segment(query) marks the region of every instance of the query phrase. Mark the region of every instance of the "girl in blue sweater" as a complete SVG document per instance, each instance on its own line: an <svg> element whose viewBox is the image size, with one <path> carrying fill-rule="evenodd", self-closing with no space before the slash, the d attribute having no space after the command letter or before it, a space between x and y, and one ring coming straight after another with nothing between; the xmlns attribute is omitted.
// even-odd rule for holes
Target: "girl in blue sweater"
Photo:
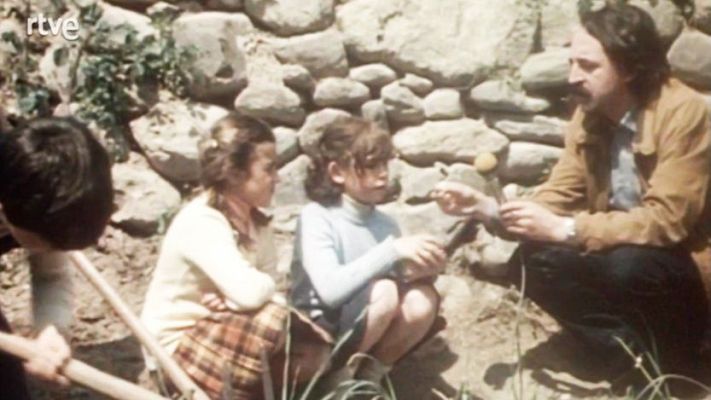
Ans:
<svg viewBox="0 0 711 400"><path fill-rule="evenodd" d="M388 163L394 152L390 135L372 123L361 119L350 118L330 126L319 141L318 156L313 158L306 183L307 194L313 201L302 210L299 220L292 266L293 282L291 301L297 307L307 312L314 321L337 337L350 335L336 361L336 366L353 353L369 353L377 362L371 361L361 364L357 377L378 381L388 372L393 364L423 339L435 320L440 299L429 278L444 268L446 256L441 244L430 235L401 236L396 221L375 208L388 196Z"/></svg>

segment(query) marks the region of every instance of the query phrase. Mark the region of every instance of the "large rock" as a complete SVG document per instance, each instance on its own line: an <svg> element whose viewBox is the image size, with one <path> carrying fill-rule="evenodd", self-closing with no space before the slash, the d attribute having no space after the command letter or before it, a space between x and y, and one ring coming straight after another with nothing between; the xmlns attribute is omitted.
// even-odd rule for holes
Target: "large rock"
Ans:
<svg viewBox="0 0 711 400"><path fill-rule="evenodd" d="M470 92L470 99L480 108L484 110L520 113L539 113L545 111L550 107L550 103L546 99L529 97L522 92L515 89L505 81L499 80L485 82L473 88Z"/></svg>
<svg viewBox="0 0 711 400"><path fill-rule="evenodd" d="M284 36L305 33L325 29L333 23L333 0L245 0L245 9L250 16L263 24L276 34Z"/></svg>
<svg viewBox="0 0 711 400"><path fill-rule="evenodd" d="M658 32L664 43L668 45L672 43L680 33L684 26L684 19L678 6L676 6L672 0L631 0L629 4L636 6L648 12L653 19Z"/></svg>
<svg viewBox="0 0 711 400"><path fill-rule="evenodd" d="M339 7L337 11L338 25L344 33L349 53L358 60L365 62L386 62L402 70L423 75L439 85L454 86L470 85L485 78L488 70L496 65L517 68L532 49L537 24L538 14L534 7L530 7L517 0L502 0L494 2L486 0L403 0L393 1L371 0L351 0Z"/></svg>
<svg viewBox="0 0 711 400"><path fill-rule="evenodd" d="M421 99L414 94L410 89L403 86L396 82L384 86L381 91L381 95L390 121L400 124L414 124L423 122L425 119L424 110Z"/></svg>
<svg viewBox="0 0 711 400"><path fill-rule="evenodd" d="M522 82L524 87L529 90L534 90L566 87L570 68L569 63L570 50L566 48L555 48L531 56L525 61L520 70Z"/></svg>
<svg viewBox="0 0 711 400"><path fill-rule="evenodd" d="M702 33L694 31L689 31L681 34L679 38L675 41L670 50L668 56L670 63L675 74L680 78L701 89L711 89L711 37Z"/></svg>
<svg viewBox="0 0 711 400"><path fill-rule="evenodd" d="M695 0L695 11L692 20L694 26L699 30L707 34L711 35L711 0Z"/></svg>
<svg viewBox="0 0 711 400"><path fill-rule="evenodd" d="M562 153L562 149L555 147L540 144L521 142L514 142L510 144L509 149L499 169L500 176L504 179L523 184L523 185L541 183L548 175Z"/></svg>
<svg viewBox="0 0 711 400"><path fill-rule="evenodd" d="M559 147L563 145L564 141L564 132L567 124L566 121L553 117L539 115L531 117L530 121L524 121L502 120L495 123L495 128L504 133L507 137L513 141L528 141L554 145Z"/></svg>
<svg viewBox="0 0 711 400"><path fill-rule="evenodd" d="M298 135L296 130L286 127L274 127L273 131L276 141L277 161L280 166L285 164L291 161L299 155Z"/></svg>
<svg viewBox="0 0 711 400"><path fill-rule="evenodd" d="M562 0L548 0L541 11L541 40L543 48L547 49L551 47L559 47L568 45L571 41L574 30L579 24L578 1Z"/></svg>
<svg viewBox="0 0 711 400"><path fill-rule="evenodd" d="M368 64L352 68L349 73L350 78L366 85L372 89L376 90L387 84L397 80L397 73L391 68L384 64Z"/></svg>
<svg viewBox="0 0 711 400"><path fill-rule="evenodd" d="M301 65L308 69L314 77L319 78L331 76L345 77L348 73L348 64L341 34L335 30L326 31L297 36L286 39L277 39L273 42L275 55L281 62Z"/></svg>
<svg viewBox="0 0 711 400"><path fill-rule="evenodd" d="M251 21L243 14L217 12L201 12L203 13L181 15L174 23L174 36L177 44L196 50L194 66L200 77L192 83L190 89L191 93L194 97L208 101L228 97L232 99L247 82L247 60L243 51L238 45L236 38L248 34L254 30Z"/></svg>
<svg viewBox="0 0 711 400"><path fill-rule="evenodd" d="M261 84L250 85L242 91L235 101L235 109L247 115L261 118L278 123L282 123L291 126L299 126L304 120L305 116L305 112L301 105L301 98L286 86L277 84L259 83Z"/></svg>
<svg viewBox="0 0 711 400"><path fill-rule="evenodd" d="M276 208L287 206L306 205L309 201L304 186L304 182L306 178L308 168L311 162L309 157L305 155L301 155L280 169L278 173L279 178L279 182L276 187L273 203Z"/></svg>
<svg viewBox="0 0 711 400"><path fill-rule="evenodd" d="M159 228L166 228L167 222L180 207L181 199L179 192L170 184L164 180L150 168L147 162L139 155L132 153L128 162L116 164L112 167L112 172L115 196L115 201L119 207L112 215L110 221L129 233L143 235L151 235L159 231Z"/></svg>
<svg viewBox="0 0 711 400"><path fill-rule="evenodd" d="M444 179L445 175L441 168L435 167L419 168L412 166L401 160L395 160L390 167L390 173L393 178L399 182L401 191L399 196L400 200L410 203L415 202L420 202L428 200L430 192L436 184Z"/></svg>
<svg viewBox="0 0 711 400"><path fill-rule="evenodd" d="M368 87L362 83L346 78L325 78L317 83L313 98L315 104L320 107L341 107L348 108L360 106L361 104L370 99L370 91Z"/></svg>
<svg viewBox="0 0 711 400"><path fill-rule="evenodd" d="M499 153L505 148L509 141L505 136L487 127L482 121L464 118L458 120L436 121L427 121L421 126L405 128L394 135L394 145L405 160L417 165L432 164L436 161L471 163L477 155L486 152Z"/></svg>
<svg viewBox="0 0 711 400"><path fill-rule="evenodd" d="M318 155L318 142L326 129L333 123L352 117L349 113L342 110L328 108L316 112L309 115L298 133L300 147L307 155Z"/></svg>
<svg viewBox="0 0 711 400"><path fill-rule="evenodd" d="M160 103L155 106L144 116L130 123L132 134L150 160L154 168L166 178L177 183L194 182L199 179L199 168L197 143L200 139L208 134L213 124L228 113L226 109L216 106L194 103L190 103L174 101Z"/></svg>
<svg viewBox="0 0 711 400"><path fill-rule="evenodd" d="M424 112L427 119L433 120L446 119L454 119L461 118L464 113L461 102L461 97L460 92L454 89L443 88L441 89L437 89L430 93L423 101Z"/></svg>

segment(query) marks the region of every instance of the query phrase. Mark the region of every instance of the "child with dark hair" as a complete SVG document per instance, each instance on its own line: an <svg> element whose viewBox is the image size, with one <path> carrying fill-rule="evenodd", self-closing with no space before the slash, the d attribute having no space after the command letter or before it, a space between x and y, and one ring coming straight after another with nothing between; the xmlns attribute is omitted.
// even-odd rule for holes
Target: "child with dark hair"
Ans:
<svg viewBox="0 0 711 400"><path fill-rule="evenodd" d="M390 135L366 120L351 118L331 125L319 141L319 155L313 158L306 182L307 193L313 201L302 210L298 224L292 268L293 285L290 298L296 307L309 313L315 322L337 337L349 336L335 364L340 365L353 353L369 353L374 358L362 361L356 375L360 378L378 381L389 371L392 365L423 339L433 324L438 310L439 297L429 279L417 279L434 276L444 267L446 256L440 243L429 235L400 236L397 223L377 209L376 205L384 201L388 193L388 163L394 153ZM402 262L403 269L396 268Z"/></svg>
<svg viewBox="0 0 711 400"><path fill-rule="evenodd" d="M35 342L42 357L25 362L25 370L41 378L61 384L69 383L59 373L61 367L70 357L69 347L56 328L66 331L71 321L71 281L67 273L68 259L60 250L80 249L96 242L103 231L112 211L113 197L109 158L102 146L97 142L85 126L70 118L39 118L8 132L0 133L0 255L18 246L29 250L32 272L33 306L36 328L43 328ZM29 399L20 361L0 353L0 391L7 399ZM9 332L10 328L4 316L0 312L0 331Z"/></svg>

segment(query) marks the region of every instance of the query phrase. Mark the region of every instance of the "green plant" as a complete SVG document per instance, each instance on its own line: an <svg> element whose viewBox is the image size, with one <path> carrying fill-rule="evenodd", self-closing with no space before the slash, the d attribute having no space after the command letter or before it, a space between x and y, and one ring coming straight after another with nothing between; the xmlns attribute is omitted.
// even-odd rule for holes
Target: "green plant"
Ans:
<svg viewBox="0 0 711 400"><path fill-rule="evenodd" d="M96 3L79 7L79 18L81 29L81 39L76 42L67 42L53 49L52 60L57 68L67 67L70 79L68 86L56 93L63 103L72 104L77 116L106 130L116 146L114 153L120 158L128 152L128 140L123 133L127 124L136 114L141 98L165 88L178 97L186 97L191 80L196 78L192 67L195 57L195 49L179 46L173 37L172 24L178 14L168 11L159 11L151 15L155 33L141 35L132 25L124 24L111 26L102 20L102 8ZM0 39L11 44L14 51L8 65L0 67L0 71L10 77L9 84L16 94L20 111L26 117L50 114L52 94L39 75L37 57L32 55L30 37L20 39L12 31L2 35ZM62 0L53 0L57 9L66 8ZM24 14L31 15L29 1Z"/></svg>

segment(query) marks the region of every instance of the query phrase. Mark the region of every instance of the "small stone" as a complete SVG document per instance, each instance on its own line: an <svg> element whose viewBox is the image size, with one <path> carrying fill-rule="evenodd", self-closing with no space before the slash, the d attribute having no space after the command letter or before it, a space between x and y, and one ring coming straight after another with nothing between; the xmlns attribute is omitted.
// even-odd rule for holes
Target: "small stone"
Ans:
<svg viewBox="0 0 711 400"><path fill-rule="evenodd" d="M424 96L431 92L434 86L433 82L429 79L412 74L408 73L399 81L401 85L412 90L416 94L420 96Z"/></svg>
<svg viewBox="0 0 711 400"><path fill-rule="evenodd" d="M316 85L314 96L314 103L321 107L342 107L346 108L358 106L370 99L370 91L367 86L359 82L350 79L342 78L325 78Z"/></svg>
<svg viewBox="0 0 711 400"><path fill-rule="evenodd" d="M349 78L362 83L374 90L380 89L383 86L396 80L397 76L396 72L385 64L369 64L353 68L349 71Z"/></svg>

